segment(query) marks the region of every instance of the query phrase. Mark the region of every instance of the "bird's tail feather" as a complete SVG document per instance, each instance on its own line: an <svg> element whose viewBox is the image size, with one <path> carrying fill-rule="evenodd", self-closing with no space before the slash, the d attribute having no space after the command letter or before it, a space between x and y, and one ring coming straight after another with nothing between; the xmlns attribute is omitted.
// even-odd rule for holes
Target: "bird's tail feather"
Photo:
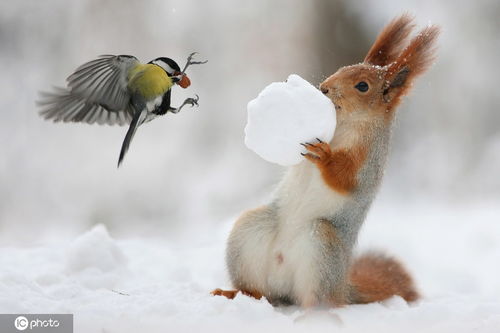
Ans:
<svg viewBox="0 0 500 333"><path fill-rule="evenodd" d="M137 129L142 122L140 120L144 118L147 112L145 109L144 111L135 113L131 122L129 128L123 141L120 153L117 167L120 167L124 157L128 150L131 142L134 136Z"/></svg>

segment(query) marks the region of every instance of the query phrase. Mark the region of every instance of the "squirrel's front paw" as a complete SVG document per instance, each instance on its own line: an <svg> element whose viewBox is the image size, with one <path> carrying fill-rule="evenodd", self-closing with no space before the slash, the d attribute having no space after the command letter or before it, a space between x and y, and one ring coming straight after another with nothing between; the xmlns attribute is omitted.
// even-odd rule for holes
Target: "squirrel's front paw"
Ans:
<svg viewBox="0 0 500 333"><path fill-rule="evenodd" d="M310 161L317 164L320 163L325 163L329 161L332 154L331 150L330 145L317 138L317 143L300 143L307 149L308 153L302 153L300 154Z"/></svg>

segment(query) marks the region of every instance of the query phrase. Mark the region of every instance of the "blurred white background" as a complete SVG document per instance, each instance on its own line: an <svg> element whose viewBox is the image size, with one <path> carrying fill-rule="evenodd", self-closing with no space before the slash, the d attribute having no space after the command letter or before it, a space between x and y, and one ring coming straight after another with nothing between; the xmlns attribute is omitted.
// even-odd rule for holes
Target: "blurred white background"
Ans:
<svg viewBox="0 0 500 333"><path fill-rule="evenodd" d="M471 1L388 1L295 0L238 2L227 0L210 1L20 0L0 2L0 58L2 65L0 80L0 238L4 244L25 243L77 234L97 223L105 224L113 234L121 237L138 236L177 237L195 231L208 232L223 225L242 211L266 201L283 171L281 167L267 163L245 147L243 141L247 102L270 82L283 80L294 72L316 85L341 66L360 62L383 25L406 10L414 14L420 26L432 22L442 26L438 59L434 67L418 81L413 91L400 108L389 163L378 202L400 207L417 202L441 203L452 206L500 204L500 99L497 91L498 61L500 46L500 2L493 0ZM200 107L165 116L141 127L121 168L116 170L119 149L127 128L80 124L54 124L39 118L35 104L39 91L63 85L65 79L77 66L102 54L131 54L146 62L160 56L171 57L183 65L187 54L198 50L200 60L209 59L208 64L189 68L192 85L188 90L173 89L174 106L195 93L200 96Z"/></svg>

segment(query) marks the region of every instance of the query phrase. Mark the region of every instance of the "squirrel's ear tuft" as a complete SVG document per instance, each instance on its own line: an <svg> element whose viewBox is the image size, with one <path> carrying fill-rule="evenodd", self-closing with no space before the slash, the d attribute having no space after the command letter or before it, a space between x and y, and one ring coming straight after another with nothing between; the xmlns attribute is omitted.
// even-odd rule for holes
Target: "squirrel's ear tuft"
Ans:
<svg viewBox="0 0 500 333"><path fill-rule="evenodd" d="M440 30L438 26L430 25L422 30L419 34L414 37L406 48L401 53L394 62L388 65L385 78L386 82L383 93L384 99L387 103L390 103L389 108L397 105L401 97L405 95L409 90L414 79L419 75L425 72L430 66L435 59L436 47L436 43Z"/></svg>
<svg viewBox="0 0 500 333"><path fill-rule="evenodd" d="M372 65L385 66L396 60L397 56L400 54L409 35L414 27L413 18L410 14L406 13L392 20L383 30L379 35L365 58L364 62Z"/></svg>

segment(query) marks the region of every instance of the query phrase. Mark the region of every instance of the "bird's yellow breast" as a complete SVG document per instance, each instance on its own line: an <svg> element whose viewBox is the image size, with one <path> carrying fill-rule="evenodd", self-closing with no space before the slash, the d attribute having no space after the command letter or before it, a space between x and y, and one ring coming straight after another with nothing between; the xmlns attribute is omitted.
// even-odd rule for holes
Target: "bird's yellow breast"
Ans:
<svg viewBox="0 0 500 333"><path fill-rule="evenodd" d="M130 70L128 74L129 90L133 93L139 93L146 99L152 99L165 93L172 87L173 83L171 79L161 67L151 64L139 64Z"/></svg>

